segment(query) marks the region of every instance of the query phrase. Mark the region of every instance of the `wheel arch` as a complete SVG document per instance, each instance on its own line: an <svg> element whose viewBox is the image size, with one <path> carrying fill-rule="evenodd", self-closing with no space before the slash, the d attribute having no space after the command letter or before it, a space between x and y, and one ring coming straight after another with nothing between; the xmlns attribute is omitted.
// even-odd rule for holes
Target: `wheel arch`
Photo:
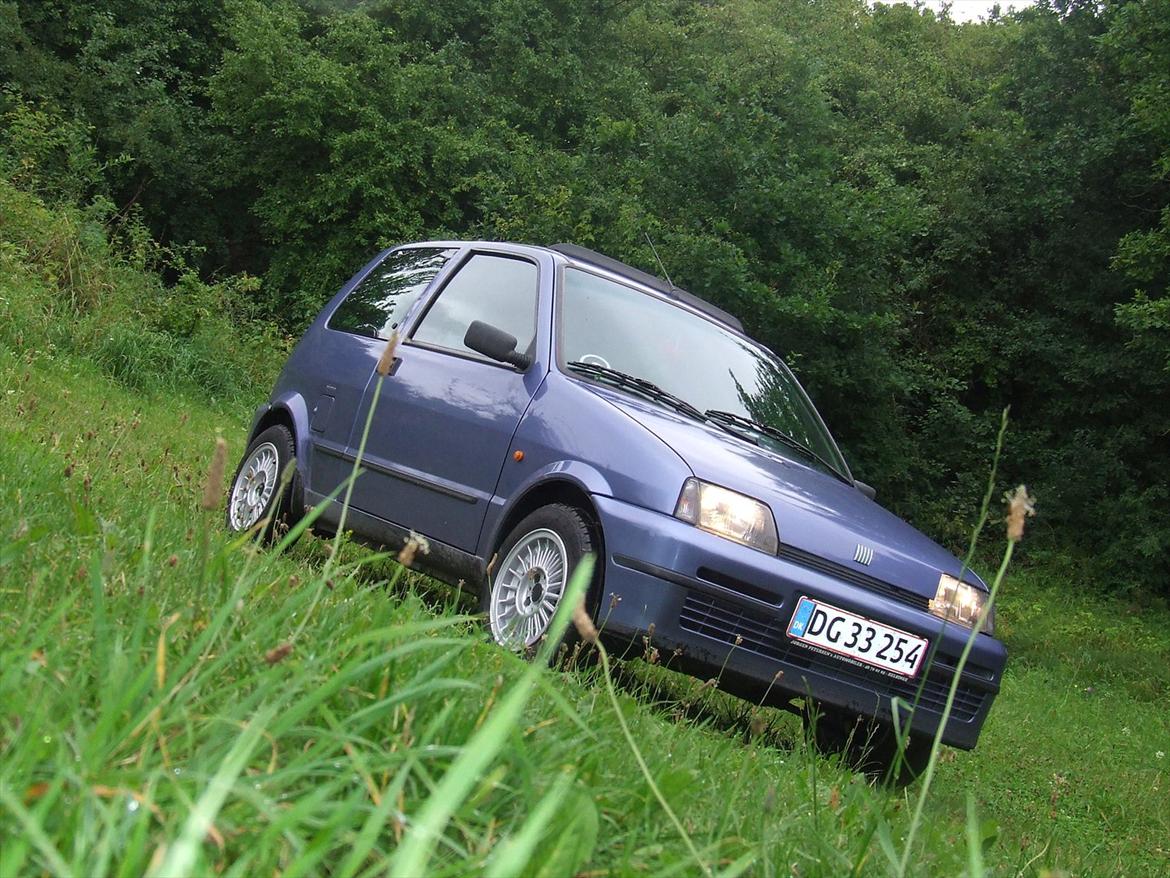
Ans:
<svg viewBox="0 0 1170 878"><path fill-rule="evenodd" d="M259 416L249 437L249 444L265 430L273 426L280 425L286 427L293 436L295 446L298 436L298 431L293 417L290 411L283 405L274 405Z"/></svg>
<svg viewBox="0 0 1170 878"><path fill-rule="evenodd" d="M543 480L531 486L506 509L494 530L489 545L489 564L508 535L523 519L536 510L548 505L563 504L579 510L586 520L597 551L596 565L602 566L605 558L604 537L599 513L588 492L582 485L571 479L555 477Z"/></svg>
<svg viewBox="0 0 1170 878"><path fill-rule="evenodd" d="M298 394L277 399L260 408L254 418L253 425L248 438L248 445L263 431L274 425L284 426L292 435L297 458L302 469L308 468L308 412L303 400Z"/></svg>

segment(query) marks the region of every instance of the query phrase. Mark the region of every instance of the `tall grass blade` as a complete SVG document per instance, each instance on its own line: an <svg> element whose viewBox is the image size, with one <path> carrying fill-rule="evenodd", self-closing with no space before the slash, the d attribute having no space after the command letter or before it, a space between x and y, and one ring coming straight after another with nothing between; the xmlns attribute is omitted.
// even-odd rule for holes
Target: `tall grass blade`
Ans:
<svg viewBox="0 0 1170 878"><path fill-rule="evenodd" d="M555 782L524 822L519 832L498 846L484 874L485 878L508 878L522 873L530 862L544 832L564 800L573 780L573 774L563 773Z"/></svg>
<svg viewBox="0 0 1170 878"><path fill-rule="evenodd" d="M967 795L967 810L966 831L968 851L968 878L981 878L985 873L983 858L983 832L976 811L974 796L969 791Z"/></svg>
<svg viewBox="0 0 1170 878"><path fill-rule="evenodd" d="M627 745L634 756L641 772L648 785L704 875L711 876L710 868L697 849L693 841L658 786L646 763L645 759L630 730L621 709L614 686L608 654L599 642L598 647L602 662L607 692Z"/></svg>
<svg viewBox="0 0 1170 878"><path fill-rule="evenodd" d="M920 781L921 786L911 821L906 833L904 847L898 869L900 878L906 874L916 834L919 828L940 752L942 735L951 714L963 672L981 628L994 607L1000 587L1013 554L1015 543L1009 539L982 613L970 630L962 651L954 669L946 700L932 744L930 756ZM985 521L995 488L995 481L1008 421L1008 410L1004 409L980 520L980 528ZM978 535L978 527L972 539L972 554Z"/></svg>
<svg viewBox="0 0 1170 878"><path fill-rule="evenodd" d="M592 576L593 558L587 556L573 574L552 621L539 654L485 722L468 740L455 761L451 764L411 825L391 864L390 875L412 878L425 873L440 834L487 768L503 748L534 688L538 677L547 667L550 656L565 634L573 609L582 601Z"/></svg>
<svg viewBox="0 0 1170 878"><path fill-rule="evenodd" d="M36 819L11 792L6 786L0 784L0 803L15 817L34 846L41 854L46 864L53 874L63 876L71 876L73 872Z"/></svg>
<svg viewBox="0 0 1170 878"><path fill-rule="evenodd" d="M243 770L276 710L276 706L270 706L253 717L227 754L190 812L176 841L167 850L162 863L147 874L161 878L171 876L192 874L202 845L233 785Z"/></svg>

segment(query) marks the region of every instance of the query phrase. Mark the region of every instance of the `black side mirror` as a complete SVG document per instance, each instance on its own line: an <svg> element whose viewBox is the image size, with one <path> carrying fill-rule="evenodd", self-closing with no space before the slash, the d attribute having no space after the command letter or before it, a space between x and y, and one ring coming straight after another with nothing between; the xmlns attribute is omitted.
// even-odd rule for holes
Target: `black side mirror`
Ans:
<svg viewBox="0 0 1170 878"><path fill-rule="evenodd" d="M532 359L529 355L515 351L517 339L512 335L489 324L476 320L470 324L465 335L464 344L468 348L494 360L512 365L518 369L525 370L531 365Z"/></svg>
<svg viewBox="0 0 1170 878"><path fill-rule="evenodd" d="M874 500L876 497L876 489L873 487L865 483L855 479L854 482L854 487L870 500Z"/></svg>

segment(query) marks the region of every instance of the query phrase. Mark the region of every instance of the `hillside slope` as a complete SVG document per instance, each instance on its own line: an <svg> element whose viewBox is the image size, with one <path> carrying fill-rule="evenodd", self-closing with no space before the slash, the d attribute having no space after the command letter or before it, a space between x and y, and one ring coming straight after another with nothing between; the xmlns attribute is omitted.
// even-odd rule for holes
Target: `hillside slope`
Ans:
<svg viewBox="0 0 1170 878"><path fill-rule="evenodd" d="M227 440L229 471L242 448L249 406L266 391L257 385L217 401L182 372L121 374L105 367L99 350L66 331L73 311L37 253L7 235L0 278L0 449L0 874L347 874L383 872L446 771L505 701L529 666L488 643L457 596L367 550L308 537L284 555L228 540L220 509L200 505L218 436ZM493 868L547 875L694 874L700 864L646 784L616 711L643 750L649 771L706 865L761 875L895 874L915 790L889 794L810 752L794 717L741 704L682 677L665 681L635 658L622 663L615 706L599 670L541 671L537 689L441 837L430 874L476 874ZM946 752L910 860L910 875L960 875L982 859L994 873L1163 874L1170 866L1168 797L1170 612L1069 597L1067 572L1035 569L1012 578L1005 588L1000 624L1012 655L1004 690L975 753ZM132 313L106 309L102 325L133 336L142 329ZM110 266L82 253L77 271L97 277Z"/></svg>

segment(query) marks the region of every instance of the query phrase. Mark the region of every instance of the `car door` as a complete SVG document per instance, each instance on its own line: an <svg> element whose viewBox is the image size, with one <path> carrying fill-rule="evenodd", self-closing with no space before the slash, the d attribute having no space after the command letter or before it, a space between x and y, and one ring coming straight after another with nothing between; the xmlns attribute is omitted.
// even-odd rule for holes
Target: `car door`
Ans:
<svg viewBox="0 0 1170 878"><path fill-rule="evenodd" d="M369 382L371 372L392 333L398 330L411 308L459 248L455 247L407 247L381 253L358 276L357 282L322 314L323 326L311 328L302 343L308 348L296 354L299 376L296 382L303 386L308 413L311 462L308 468L308 489L326 496L352 474L352 465L345 458L353 423Z"/></svg>
<svg viewBox="0 0 1170 878"><path fill-rule="evenodd" d="M363 458L364 473L355 484L352 502L356 508L470 552L475 550L482 523L515 430L547 371L548 319L538 320L542 302L551 301L551 260L543 270L536 259L503 251L471 250L435 296L398 350L392 374L384 380L370 422ZM483 357L462 344L467 328L473 320L482 320L517 337L517 350L532 354L533 364L525 371ZM351 456L357 453L378 382L373 374L350 436Z"/></svg>

